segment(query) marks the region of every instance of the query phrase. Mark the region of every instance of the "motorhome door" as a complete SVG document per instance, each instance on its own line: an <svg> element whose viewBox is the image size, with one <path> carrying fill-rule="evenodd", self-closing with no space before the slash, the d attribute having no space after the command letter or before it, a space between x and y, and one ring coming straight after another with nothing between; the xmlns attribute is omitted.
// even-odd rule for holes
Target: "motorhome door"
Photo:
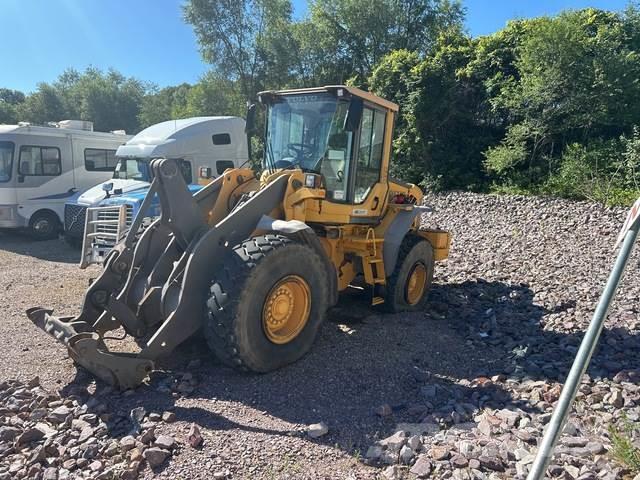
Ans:
<svg viewBox="0 0 640 480"><path fill-rule="evenodd" d="M66 199L75 193L72 156L69 139L50 136L29 137L24 143L16 146L15 159L17 163L16 176L16 185L18 209L20 215L28 220L36 213L45 210L53 212L62 220L64 203Z"/></svg>

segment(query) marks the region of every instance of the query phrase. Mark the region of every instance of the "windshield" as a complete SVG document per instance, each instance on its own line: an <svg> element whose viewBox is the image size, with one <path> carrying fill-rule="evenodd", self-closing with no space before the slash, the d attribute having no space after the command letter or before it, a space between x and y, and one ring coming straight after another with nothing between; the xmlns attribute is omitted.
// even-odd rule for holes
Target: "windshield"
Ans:
<svg viewBox="0 0 640 480"><path fill-rule="evenodd" d="M148 161L143 159L129 158L120 158L113 173L113 179L122 179L135 180L149 182L151 181Z"/></svg>
<svg viewBox="0 0 640 480"><path fill-rule="evenodd" d="M4 141L0 141L0 182L7 182L11 179L14 144L11 142Z"/></svg>
<svg viewBox="0 0 640 480"><path fill-rule="evenodd" d="M344 121L349 105L347 101L340 100L328 93L314 94L286 95L277 98L276 102L270 107L268 116L265 155L265 168L285 168L296 165L306 171L321 172L323 162L328 159L340 159L346 161L346 153L351 147L351 134L344 131Z"/></svg>

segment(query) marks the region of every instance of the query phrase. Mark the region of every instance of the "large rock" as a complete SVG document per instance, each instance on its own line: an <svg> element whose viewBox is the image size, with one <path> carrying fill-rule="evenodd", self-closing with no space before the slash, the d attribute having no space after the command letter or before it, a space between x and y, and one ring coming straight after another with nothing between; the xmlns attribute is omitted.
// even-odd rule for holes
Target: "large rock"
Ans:
<svg viewBox="0 0 640 480"><path fill-rule="evenodd" d="M450 448L445 446L432 446L427 454L434 460L439 461L447 460L450 456Z"/></svg>
<svg viewBox="0 0 640 480"><path fill-rule="evenodd" d="M198 428L196 424L192 424L188 433L187 440L189 444L192 448L197 448L201 446L203 442L203 439Z"/></svg>
<svg viewBox="0 0 640 480"><path fill-rule="evenodd" d="M134 448L136 444L136 440L133 436L129 435L120 439L120 446L123 451L126 452Z"/></svg>
<svg viewBox="0 0 640 480"><path fill-rule="evenodd" d="M484 455L477 458L482 466L490 470L497 471L504 471L504 466L501 459L496 456L488 456Z"/></svg>
<svg viewBox="0 0 640 480"><path fill-rule="evenodd" d="M401 475L401 470L396 466L390 466L385 469L382 473L382 477L386 480L399 480L402 478Z"/></svg>
<svg viewBox="0 0 640 480"><path fill-rule="evenodd" d="M0 429L0 442L12 442L21 432L21 430L15 427L7 426L2 426Z"/></svg>
<svg viewBox="0 0 640 480"><path fill-rule="evenodd" d="M167 450L171 450L175 445L175 440L173 437L166 435L159 435L154 442L154 446L157 447Z"/></svg>
<svg viewBox="0 0 640 480"><path fill-rule="evenodd" d="M169 456L170 452L166 450L159 448L155 447L151 447L144 451L143 456L151 468L159 467L166 459Z"/></svg>
<svg viewBox="0 0 640 480"><path fill-rule="evenodd" d="M413 466L411 468L409 472L419 478L427 478L430 474L432 469L432 465L430 459L425 455L420 455Z"/></svg>
<svg viewBox="0 0 640 480"><path fill-rule="evenodd" d="M329 432L328 426L323 421L319 423L310 425L307 428L307 433L309 437L314 439L325 435Z"/></svg>
<svg viewBox="0 0 640 480"><path fill-rule="evenodd" d="M396 453L398 453L407 440L406 434L401 430L400 430L380 441L379 440L379 444Z"/></svg>
<svg viewBox="0 0 640 480"><path fill-rule="evenodd" d="M399 458L402 463L406 465L410 464L413 459L415 455L414 451L409 446L405 445L404 445L401 449L399 453Z"/></svg>
<svg viewBox="0 0 640 480"><path fill-rule="evenodd" d="M68 416L72 414L71 408L70 410L66 405L61 405L50 412L47 418L53 423L60 423L65 422Z"/></svg>
<svg viewBox="0 0 640 480"><path fill-rule="evenodd" d="M17 437L16 441L16 445L19 446L25 445L35 441L40 440L44 438L45 434L41 429L35 428L29 428Z"/></svg>
<svg viewBox="0 0 640 480"><path fill-rule="evenodd" d="M378 460L382 454L383 452L383 447L379 445L371 445L367 450L365 457L370 460Z"/></svg>

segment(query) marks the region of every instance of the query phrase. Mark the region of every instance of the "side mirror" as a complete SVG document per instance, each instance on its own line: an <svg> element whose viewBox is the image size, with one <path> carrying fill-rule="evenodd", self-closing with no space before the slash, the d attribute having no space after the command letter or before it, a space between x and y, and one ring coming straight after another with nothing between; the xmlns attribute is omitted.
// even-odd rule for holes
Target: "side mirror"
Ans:
<svg viewBox="0 0 640 480"><path fill-rule="evenodd" d="M347 114L345 119L344 126L344 130L352 132L357 130L359 127L363 111L363 100L357 97L352 97Z"/></svg>
<svg viewBox="0 0 640 480"><path fill-rule="evenodd" d="M253 135L255 133L256 125L256 104L250 104L247 109L245 129L245 133L249 136Z"/></svg>
<svg viewBox="0 0 640 480"><path fill-rule="evenodd" d="M110 193L114 186L114 184L110 182L108 183L103 183L102 185L102 189L105 193L106 194L106 198L110 198Z"/></svg>

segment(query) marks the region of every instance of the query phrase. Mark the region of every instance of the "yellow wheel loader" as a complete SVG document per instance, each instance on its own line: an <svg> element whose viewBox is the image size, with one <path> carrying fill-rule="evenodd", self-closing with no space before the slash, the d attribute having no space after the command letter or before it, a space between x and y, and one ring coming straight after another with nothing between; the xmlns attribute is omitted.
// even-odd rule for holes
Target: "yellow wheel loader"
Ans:
<svg viewBox="0 0 640 480"><path fill-rule="evenodd" d="M152 162L153 179L149 192L126 238L107 256L100 276L88 287L80 314L75 317L56 317L51 310L32 308L26 312L31 321L66 345L73 360L105 381L121 388L131 388L141 383L154 367L154 361L193 335L201 331L215 355L224 363L245 371L266 372L296 361L310 349L328 308L336 304L339 293L358 280L367 290L373 304L392 312L422 309L433 278L435 261L447 258L451 236L445 231L420 228L422 191L414 185L390 179L388 172L396 104L349 86L330 86L259 93L259 102L266 107L263 169L258 177L250 168L230 169L192 196L175 160L157 159ZM120 328L141 342L137 353L108 350L104 333ZM140 233L140 223L155 194L159 198L162 216ZM252 129L254 109L247 119L248 131Z"/></svg>

